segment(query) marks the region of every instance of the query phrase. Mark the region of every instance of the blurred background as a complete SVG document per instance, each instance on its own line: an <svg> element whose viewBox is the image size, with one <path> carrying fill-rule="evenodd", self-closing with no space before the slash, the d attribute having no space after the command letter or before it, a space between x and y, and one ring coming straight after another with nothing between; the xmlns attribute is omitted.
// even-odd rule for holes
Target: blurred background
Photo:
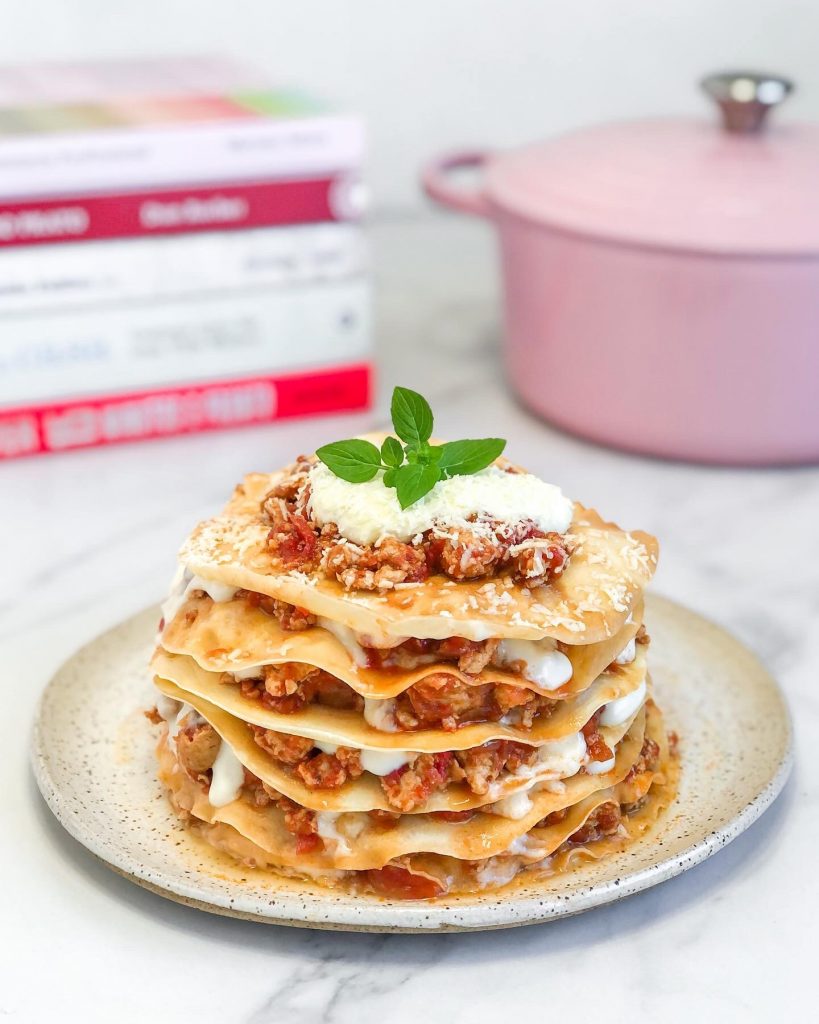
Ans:
<svg viewBox="0 0 819 1024"><path fill-rule="evenodd" d="M810 0L666 0L661 5L644 0L590 0L579 6L543 0L420 0L408 5L365 0L336 3L313 0L238 0L230 4L156 0L113 6L103 0L31 0L22 6L5 0L0 62L140 57L175 54L226 53L253 63L275 85L298 87L365 117L369 135L369 173L375 213L416 212L425 207L417 185L418 162L443 149L468 143L504 147L534 141L566 129L615 118L673 114L707 114L706 102L694 84L706 72L739 66L779 71L797 80L800 90L789 102L785 117L819 117L819 70L814 45L819 32L819 6Z"/></svg>
<svg viewBox="0 0 819 1024"><path fill-rule="evenodd" d="M484 339L486 359L460 370L463 388L477 367L504 374L525 406L558 426L629 450L722 463L797 463L819 456L819 428L807 382L818 367L814 344L819 205L814 184L819 157L819 72L814 57L819 8L810 2L591 2L578 9L540 0L432 4L239 2L228 6L150 0L113 11L107 2L35 2L7 9L0 58L0 458L292 418L382 407L373 380L424 384L431 362L410 359L455 331L468 350ZM419 182L426 167L427 189L441 204L481 217L456 220L430 202ZM733 70L707 97L699 86L704 74ZM446 159L474 172L458 193Z"/></svg>

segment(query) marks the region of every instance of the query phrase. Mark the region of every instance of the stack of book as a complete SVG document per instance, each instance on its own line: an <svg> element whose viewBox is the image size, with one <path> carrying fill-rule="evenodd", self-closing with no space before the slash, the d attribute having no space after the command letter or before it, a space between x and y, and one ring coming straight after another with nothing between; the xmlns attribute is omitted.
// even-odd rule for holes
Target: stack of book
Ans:
<svg viewBox="0 0 819 1024"><path fill-rule="evenodd" d="M361 229L363 126L357 117L327 112L300 95L267 87L253 73L217 58L0 68L0 458L304 415L366 408L370 391L370 325L367 253Z"/></svg>

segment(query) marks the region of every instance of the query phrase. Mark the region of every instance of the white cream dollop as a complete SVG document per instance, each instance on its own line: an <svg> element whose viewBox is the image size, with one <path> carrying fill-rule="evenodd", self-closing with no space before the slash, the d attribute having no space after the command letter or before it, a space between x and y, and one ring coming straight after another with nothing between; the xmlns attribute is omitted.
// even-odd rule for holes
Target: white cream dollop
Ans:
<svg viewBox="0 0 819 1024"><path fill-rule="evenodd" d="M229 744L222 739L216 758L212 767L212 775L210 787L208 793L208 800L213 807L222 807L237 799L244 781L244 767Z"/></svg>
<svg viewBox="0 0 819 1024"><path fill-rule="evenodd" d="M217 603L221 603L231 600L235 595L237 588L192 574L184 565L179 565L170 586L168 597L162 605L162 616L166 625L172 621L192 591L201 590Z"/></svg>
<svg viewBox="0 0 819 1024"><path fill-rule="evenodd" d="M383 699L365 698L363 716L366 722L374 728L384 732L394 732L398 731L394 713L395 709L395 700L391 698Z"/></svg>
<svg viewBox="0 0 819 1024"><path fill-rule="evenodd" d="M406 541L436 526L467 526L470 516L482 514L503 524L514 525L524 520L531 521L544 532L566 533L572 518L573 506L557 486L545 482L531 474L506 473L494 465L471 476L458 476L438 482L429 493L406 509L401 509L395 489L384 487L381 472L371 481L353 484L336 477L324 464L319 463L310 470L310 513L318 524L335 523L343 537L357 544L373 544L388 535Z"/></svg>
<svg viewBox="0 0 819 1024"><path fill-rule="evenodd" d="M350 656L355 664L360 667L366 667L368 663L368 657L364 649L358 640L355 631L343 624L324 617L318 617L317 624L322 628L333 635L342 645Z"/></svg>
<svg viewBox="0 0 819 1024"><path fill-rule="evenodd" d="M637 689L626 695L610 702L604 706L599 719L599 725L606 727L621 725L634 716L645 700L647 689L646 681L644 680Z"/></svg>
<svg viewBox="0 0 819 1024"><path fill-rule="evenodd" d="M360 757L362 768L373 775L385 776L411 762L418 756L416 752L404 750L386 750L360 749ZM338 745L316 740L316 746L325 753L333 754L338 750Z"/></svg>
<svg viewBox="0 0 819 1024"><path fill-rule="evenodd" d="M571 679L573 670L572 664L566 655L554 649L552 642L514 639L507 639L500 642L494 657L495 663L505 666L519 662L523 662L523 676L547 691L555 690Z"/></svg>
<svg viewBox="0 0 819 1024"><path fill-rule="evenodd" d="M636 658L636 642L635 638L632 638L615 658L615 664L620 665L626 665L632 663Z"/></svg>

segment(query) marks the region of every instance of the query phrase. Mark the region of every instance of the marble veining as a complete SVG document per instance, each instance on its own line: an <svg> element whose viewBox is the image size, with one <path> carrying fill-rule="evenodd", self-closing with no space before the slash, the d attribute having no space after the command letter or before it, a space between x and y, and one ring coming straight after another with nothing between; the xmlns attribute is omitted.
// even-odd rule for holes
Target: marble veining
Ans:
<svg viewBox="0 0 819 1024"><path fill-rule="evenodd" d="M659 462L609 451L563 435L525 414L505 390L497 346L499 311L490 237L479 225L434 219L375 226L381 397L376 413L265 427L0 465L4 528L0 540L0 640L3 644L4 760L10 771L0 830L0 868L6 881L0 927L3 969L0 1015L19 1021L71 1020L261 1022L486 1021L517 1011L576 1019L580 1005L606 1007L608 1021L646 1018L768 1021L810 1006L819 885L814 867L819 831L819 762L804 755L819 726L815 676L819 649L819 469L726 470ZM656 588L726 626L760 655L785 688L794 716L798 759L794 777L782 797L760 821L718 856L662 886L588 914L533 928L477 935L385 936L309 933L211 917L138 889L97 863L59 828L37 795L27 764L28 734L37 694L59 663L86 640L162 596L179 542L196 519L212 513L244 471L272 466L321 442L385 424L387 387L399 381L431 398L440 435L506 435L514 458L624 525L655 531L663 543Z"/></svg>

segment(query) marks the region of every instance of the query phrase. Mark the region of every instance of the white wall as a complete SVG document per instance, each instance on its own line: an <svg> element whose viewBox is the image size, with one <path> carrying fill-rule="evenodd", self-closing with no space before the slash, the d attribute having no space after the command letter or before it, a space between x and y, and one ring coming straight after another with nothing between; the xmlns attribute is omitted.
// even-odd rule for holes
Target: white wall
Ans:
<svg viewBox="0 0 819 1024"><path fill-rule="evenodd" d="M788 102L787 116L819 117L819 0L400 0L47 0L0 0L0 61L185 52L229 51L269 70L277 80L306 88L365 113L371 129L371 180L380 209L417 207L416 169L426 156L467 142L503 146L527 141L603 118L707 110L693 83L702 73L736 64L790 73L798 82L799 93Z"/></svg>

